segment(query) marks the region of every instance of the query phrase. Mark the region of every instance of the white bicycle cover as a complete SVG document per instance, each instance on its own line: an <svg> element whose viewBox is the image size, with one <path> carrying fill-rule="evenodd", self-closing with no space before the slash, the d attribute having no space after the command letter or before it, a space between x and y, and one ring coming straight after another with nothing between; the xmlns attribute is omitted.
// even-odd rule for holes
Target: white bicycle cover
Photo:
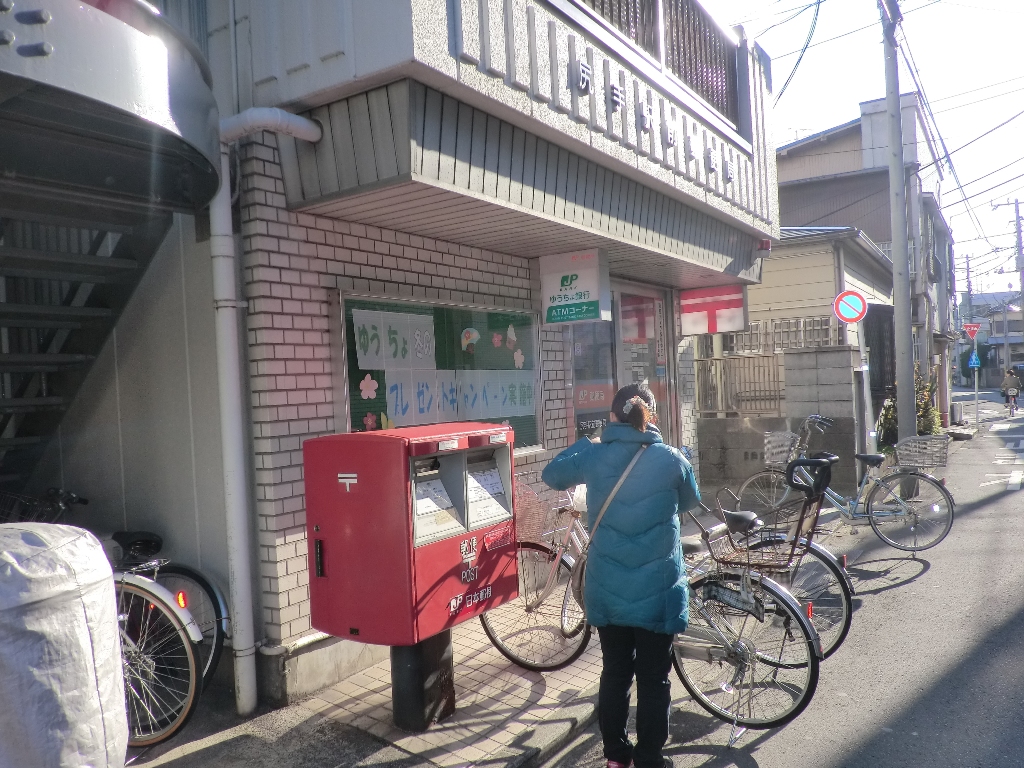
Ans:
<svg viewBox="0 0 1024 768"><path fill-rule="evenodd" d="M0 768L56 767L65 768L124 768L128 737L115 592L111 568L97 539L86 531L70 526L39 523L0 524Z"/></svg>

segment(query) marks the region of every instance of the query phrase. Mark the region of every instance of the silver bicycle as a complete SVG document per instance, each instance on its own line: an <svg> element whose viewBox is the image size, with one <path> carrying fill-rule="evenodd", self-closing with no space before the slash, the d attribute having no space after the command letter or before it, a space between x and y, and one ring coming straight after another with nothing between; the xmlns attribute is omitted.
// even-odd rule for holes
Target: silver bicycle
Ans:
<svg viewBox="0 0 1024 768"><path fill-rule="evenodd" d="M894 446L896 465L883 475L875 474L886 458L883 454L855 454L855 459L866 467L856 494L851 497L842 496L830 488L824 490L826 499L839 513L841 519L849 524L867 521L881 540L897 549L914 552L934 547L946 537L954 521L955 501L940 479L919 470L924 467L946 466L948 439L945 435L905 438ZM752 511L766 520L785 511L797 499L781 469L769 467L750 476L738 489L739 508ZM788 432L766 434L765 462L783 466L790 458L806 457L812 430L823 433L834 424L834 420L818 415L811 415L804 420L799 435Z"/></svg>
<svg viewBox="0 0 1024 768"><path fill-rule="evenodd" d="M796 600L780 584L749 570L708 569L692 571L690 585L690 628L676 637L673 646L677 672L693 698L710 713L732 724L734 729L779 727L798 715L810 701L817 684L821 650L819 636ZM551 671L568 665L584 652L592 634L583 608L574 598L570 577L578 555L589 540L579 512L572 506L569 495L559 494L544 503L523 478L517 476L516 503L520 597L480 616L484 629L496 648L513 663L534 671ZM717 541L720 527L708 532L710 542Z"/></svg>

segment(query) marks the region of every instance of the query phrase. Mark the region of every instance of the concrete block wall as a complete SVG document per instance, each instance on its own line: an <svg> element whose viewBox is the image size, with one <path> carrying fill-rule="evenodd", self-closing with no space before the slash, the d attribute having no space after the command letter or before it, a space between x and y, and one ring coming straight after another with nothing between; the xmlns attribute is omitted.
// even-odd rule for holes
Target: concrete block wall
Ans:
<svg viewBox="0 0 1024 768"><path fill-rule="evenodd" d="M691 336L680 336L681 340L677 347L677 399L679 411L680 445L691 447L692 463L699 483L701 478L698 445L696 398L696 380L695 357L697 337Z"/></svg>
<svg viewBox="0 0 1024 768"><path fill-rule="evenodd" d="M787 416L802 418L814 413L835 418L854 418L856 414L856 401L855 370L859 365L859 352L851 346L787 349L784 354L785 379L786 383L785 411Z"/></svg>
<svg viewBox="0 0 1024 768"><path fill-rule="evenodd" d="M539 284L534 263L526 259L384 229L287 211L275 136L266 132L241 145L243 288L249 304L247 320L263 629L267 645L286 645L310 633L304 494L301 445L306 438L340 431L346 425L336 423L331 372L329 294L332 289L380 297L411 298L531 311ZM516 458L519 467L541 464L570 440L566 390L572 383L561 330L541 332L544 447Z"/></svg>

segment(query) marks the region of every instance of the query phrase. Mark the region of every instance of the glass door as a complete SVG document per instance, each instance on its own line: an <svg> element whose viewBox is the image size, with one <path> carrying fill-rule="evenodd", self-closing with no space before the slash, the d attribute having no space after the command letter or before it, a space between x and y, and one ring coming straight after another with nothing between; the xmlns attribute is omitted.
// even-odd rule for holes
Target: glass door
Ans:
<svg viewBox="0 0 1024 768"><path fill-rule="evenodd" d="M664 292L631 287L625 290L613 290L613 306L616 328L617 388L632 383L646 383L654 395L658 405L658 424L667 443L673 438L669 349L670 343L666 313L667 303Z"/></svg>
<svg viewBox="0 0 1024 768"><path fill-rule="evenodd" d="M573 382L573 403L576 439L586 436L598 437L607 423L612 399L617 389L630 383L647 383L658 402L658 424L666 441L672 443L675 435L672 361L671 357L672 343L668 297L665 291L627 284L613 284L613 322L594 321L574 324L572 348Z"/></svg>

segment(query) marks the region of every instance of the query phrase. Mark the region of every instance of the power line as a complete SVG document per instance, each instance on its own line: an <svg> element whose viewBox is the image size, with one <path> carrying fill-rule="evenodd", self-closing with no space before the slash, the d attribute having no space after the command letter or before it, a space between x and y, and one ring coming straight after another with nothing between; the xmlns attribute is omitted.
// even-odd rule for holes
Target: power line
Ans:
<svg viewBox="0 0 1024 768"><path fill-rule="evenodd" d="M794 77L812 40L817 24L820 12L820 8L823 0L816 0L814 7L814 13L802 50L789 75L775 99L775 104L778 104Z"/></svg>
<svg viewBox="0 0 1024 768"><path fill-rule="evenodd" d="M1019 76L980 87L970 89L970 90L935 99L933 103L937 103L970 94L974 94L981 91L1001 85L1021 80L1024 80L1024 76Z"/></svg>
<svg viewBox="0 0 1024 768"><path fill-rule="evenodd" d="M968 240L956 240L954 245L961 245L983 239L984 238L976 238ZM1001 237L1011 235L1015 235L1015 230L1010 231L990 236L992 237Z"/></svg>
<svg viewBox="0 0 1024 768"><path fill-rule="evenodd" d="M819 46L848 36L863 31L870 29L877 29L877 23L874 23L852 30L834 37L823 40L808 46L807 49ZM904 17L910 13L929 7L941 1L942 0L930 0L932 1L918 7L901 12ZM801 52L801 50L795 50L784 54L772 57L773 62L781 59Z"/></svg>
<svg viewBox="0 0 1024 768"><path fill-rule="evenodd" d="M901 25L900 29L903 40L899 48L913 80L918 90L919 95L924 107L926 130L928 121L931 123L945 156L946 163L961 194L965 203L968 199L951 158L944 138L939 128L926 93L922 83L922 79L912 52L906 32ZM975 211L969 204L967 210L979 236L992 246L987 237Z"/></svg>
<svg viewBox="0 0 1024 768"><path fill-rule="evenodd" d="M1024 91L1024 87L991 96L940 110L936 113L942 113L955 110L1000 98Z"/></svg>
<svg viewBox="0 0 1024 768"><path fill-rule="evenodd" d="M1022 178L1024 178L1024 174L1020 174L1017 176L1013 177L993 186L981 191L965 197L962 199L941 207L944 209L960 204L998 188L999 187Z"/></svg>
<svg viewBox="0 0 1024 768"><path fill-rule="evenodd" d="M1021 116L1024 115L1024 111L1020 111L1003 122L948 153L947 156L954 154L987 136ZM938 162L937 160L922 167L918 170L923 170Z"/></svg>

